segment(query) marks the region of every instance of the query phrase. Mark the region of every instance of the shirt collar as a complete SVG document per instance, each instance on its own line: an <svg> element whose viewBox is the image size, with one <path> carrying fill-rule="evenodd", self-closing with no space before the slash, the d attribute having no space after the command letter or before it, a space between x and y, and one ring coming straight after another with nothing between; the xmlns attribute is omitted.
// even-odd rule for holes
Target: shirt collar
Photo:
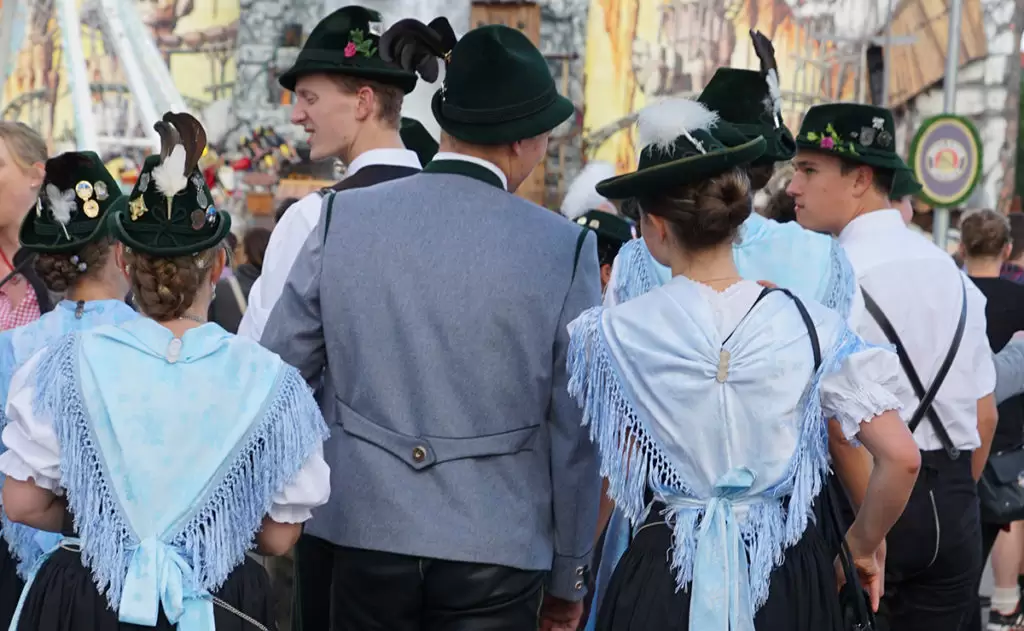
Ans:
<svg viewBox="0 0 1024 631"><path fill-rule="evenodd" d="M422 166L416 153L408 149L380 148L366 151L355 158L348 166L346 177L353 175L361 169L371 165L380 165L397 166L421 169Z"/></svg>
<svg viewBox="0 0 1024 631"><path fill-rule="evenodd" d="M486 160L474 156L453 152L438 152L432 159L437 161L448 160L459 160L475 164L485 168L494 173L501 181L504 189L508 191L508 180L506 175L494 164Z"/></svg>
<svg viewBox="0 0 1024 631"><path fill-rule="evenodd" d="M882 232L891 232L897 230L907 230L906 225L899 210L893 209L885 209L867 213L857 217L849 223L838 235L838 239L841 245L846 245L854 241Z"/></svg>

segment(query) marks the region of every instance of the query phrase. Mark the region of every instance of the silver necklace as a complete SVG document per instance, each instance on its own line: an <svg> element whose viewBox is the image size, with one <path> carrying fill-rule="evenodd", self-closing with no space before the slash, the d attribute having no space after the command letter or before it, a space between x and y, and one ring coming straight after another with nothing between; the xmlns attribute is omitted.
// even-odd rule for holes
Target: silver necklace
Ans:
<svg viewBox="0 0 1024 631"><path fill-rule="evenodd" d="M188 320L202 324L207 324L207 319L202 317L189 314L184 314L177 319L182 320Z"/></svg>

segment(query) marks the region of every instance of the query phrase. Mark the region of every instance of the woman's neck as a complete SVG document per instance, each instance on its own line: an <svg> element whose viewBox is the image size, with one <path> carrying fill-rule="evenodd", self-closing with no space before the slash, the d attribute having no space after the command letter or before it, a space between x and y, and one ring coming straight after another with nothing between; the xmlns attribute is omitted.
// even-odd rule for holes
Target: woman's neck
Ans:
<svg viewBox="0 0 1024 631"><path fill-rule="evenodd" d="M0 248L7 259L13 263L14 256L20 248L19 237L20 226L13 225L9 226L0 227Z"/></svg>
<svg viewBox="0 0 1024 631"><path fill-rule="evenodd" d="M127 293L122 283L111 282L101 278L82 278L65 293L65 299L76 302L85 302L103 300L123 300Z"/></svg>
<svg viewBox="0 0 1024 631"><path fill-rule="evenodd" d="M707 285L720 292L741 280L734 261L731 242L702 251L689 254L681 252L672 260L670 265L673 276L684 276L693 281Z"/></svg>
<svg viewBox="0 0 1024 631"><path fill-rule="evenodd" d="M977 278L998 278L1001 274L1003 260L998 258L967 258L965 264L968 275Z"/></svg>

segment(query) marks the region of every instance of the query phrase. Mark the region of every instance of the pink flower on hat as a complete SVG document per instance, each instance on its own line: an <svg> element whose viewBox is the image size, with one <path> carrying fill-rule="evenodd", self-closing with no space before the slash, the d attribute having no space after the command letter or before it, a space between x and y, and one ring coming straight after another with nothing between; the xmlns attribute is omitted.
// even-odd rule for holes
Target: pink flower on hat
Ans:
<svg viewBox="0 0 1024 631"><path fill-rule="evenodd" d="M820 143L820 147L824 149L833 149L835 145L835 141L830 137L826 136L821 139Z"/></svg>
<svg viewBox="0 0 1024 631"><path fill-rule="evenodd" d="M344 57L349 58L354 57L357 53L357 49L355 44L350 41L347 45L344 50Z"/></svg>

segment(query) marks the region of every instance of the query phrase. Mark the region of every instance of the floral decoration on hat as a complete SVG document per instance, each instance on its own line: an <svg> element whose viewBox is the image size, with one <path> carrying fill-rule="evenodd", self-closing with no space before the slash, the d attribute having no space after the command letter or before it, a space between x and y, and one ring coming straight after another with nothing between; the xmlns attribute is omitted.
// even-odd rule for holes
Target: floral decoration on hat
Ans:
<svg viewBox="0 0 1024 631"><path fill-rule="evenodd" d="M849 153L853 155L858 155L853 143L844 140L835 130L832 124L828 122L823 133L811 131L805 132L804 137L809 141L818 143L818 147L823 150L833 151L840 153Z"/></svg>
<svg viewBox="0 0 1024 631"><path fill-rule="evenodd" d="M377 49L373 44L372 40L366 38L364 32L360 29L353 29L350 34L350 40L344 50L344 57L350 58L360 54L365 57L372 57L376 54Z"/></svg>

